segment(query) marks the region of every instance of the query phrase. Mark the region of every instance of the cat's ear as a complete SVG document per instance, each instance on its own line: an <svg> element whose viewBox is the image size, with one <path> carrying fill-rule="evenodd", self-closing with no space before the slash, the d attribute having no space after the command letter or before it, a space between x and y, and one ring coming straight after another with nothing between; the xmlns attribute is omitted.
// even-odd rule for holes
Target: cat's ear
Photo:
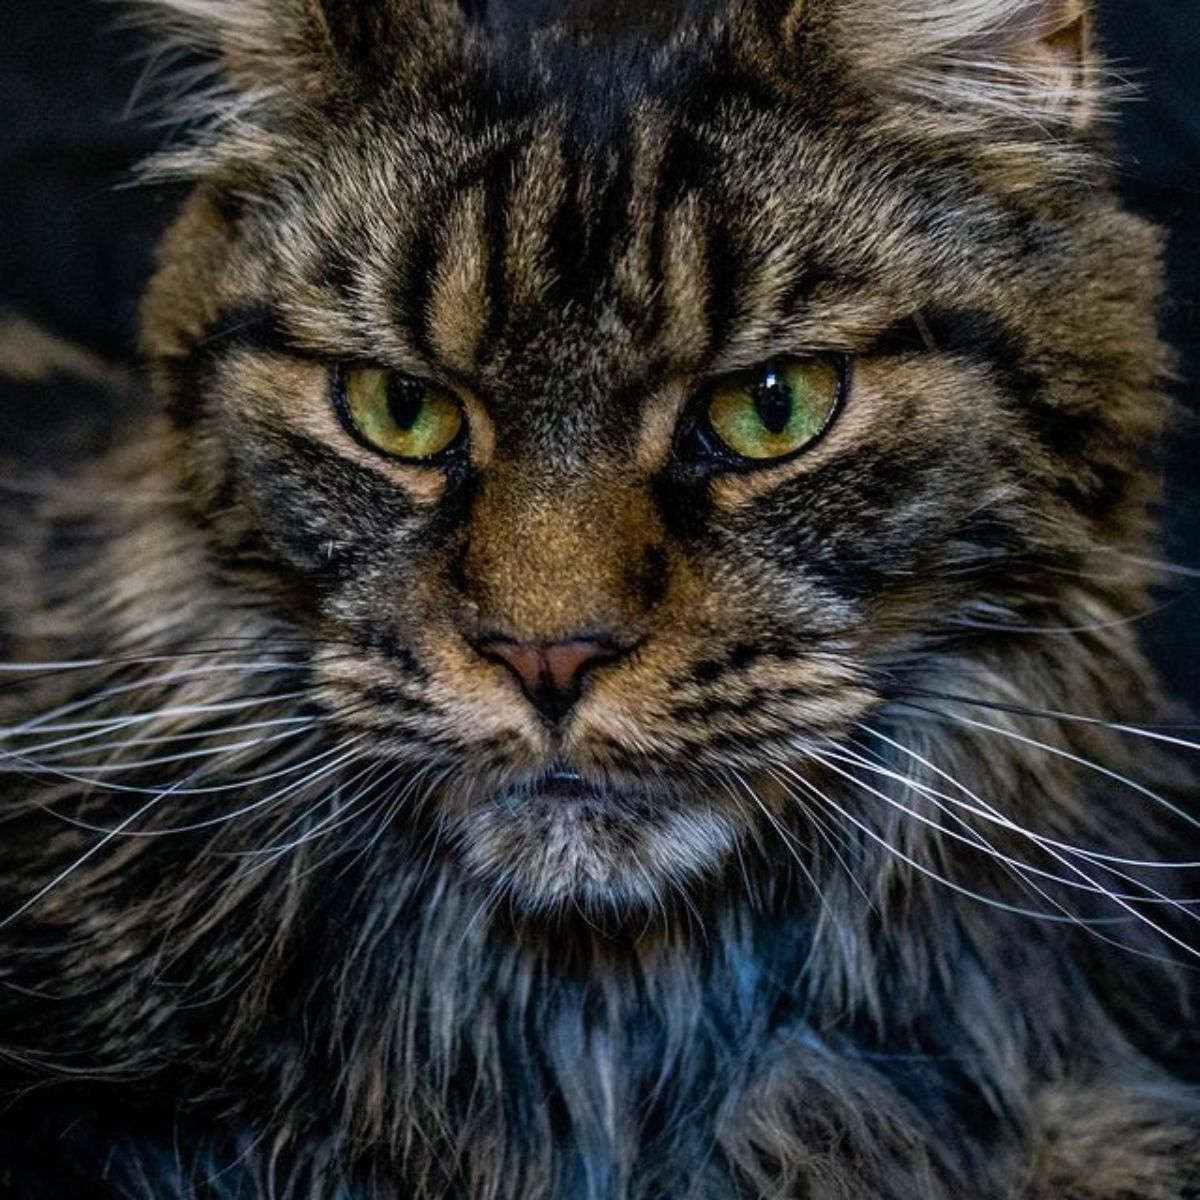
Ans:
<svg viewBox="0 0 1200 1200"><path fill-rule="evenodd" d="M934 104L948 111L1026 118L1034 122L1087 128L1095 119L1101 105L1100 65L1093 37L1092 0L750 0L774 8L780 43L796 46L810 36L830 47L867 80L875 91Z"/></svg>
<svg viewBox="0 0 1200 1200"><path fill-rule="evenodd" d="M461 37L466 5L456 0L134 0L152 26L164 30L176 42L217 58L226 87L242 95L301 101L398 76L406 70L412 73L410 83L418 84L424 71L442 61Z"/></svg>
<svg viewBox="0 0 1200 1200"><path fill-rule="evenodd" d="M131 0L147 25L175 51L184 50L187 68L161 79L166 105L183 132L144 166L149 177L193 179L271 159L280 137L301 128L295 117L323 105L352 110L364 94L386 88L397 94L419 95L435 73L449 69L464 46L468 19L484 0ZM177 52L160 56L166 63L180 58Z"/></svg>
<svg viewBox="0 0 1200 1200"><path fill-rule="evenodd" d="M866 0L846 7L842 35L850 39L847 49L881 80L900 92L951 106L995 110L1030 119L1086 127L1097 113L1099 67L1094 45L1090 0L912 0L902 5L886 0Z"/></svg>

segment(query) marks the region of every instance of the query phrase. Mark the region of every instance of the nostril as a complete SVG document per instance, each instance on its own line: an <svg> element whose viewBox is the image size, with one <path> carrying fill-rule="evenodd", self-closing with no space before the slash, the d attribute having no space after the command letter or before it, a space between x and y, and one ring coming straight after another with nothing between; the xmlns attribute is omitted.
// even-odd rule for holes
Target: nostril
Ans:
<svg viewBox="0 0 1200 1200"><path fill-rule="evenodd" d="M617 656L617 650L609 644L587 640L572 640L552 644L542 649L542 658L545 670L553 686L562 691L567 691L576 686L586 669Z"/></svg>
<svg viewBox="0 0 1200 1200"><path fill-rule="evenodd" d="M550 642L520 642L506 637L495 636L482 639L477 646L481 654L508 667L517 678L530 701L544 716L553 721L561 720L579 698L584 677L591 668L619 657L624 651L616 639L604 636L571 638Z"/></svg>
<svg viewBox="0 0 1200 1200"><path fill-rule="evenodd" d="M536 688L539 684L543 673L541 649L535 645L514 642L498 639L493 639L480 645L480 649L485 657L501 662L511 670L526 689Z"/></svg>

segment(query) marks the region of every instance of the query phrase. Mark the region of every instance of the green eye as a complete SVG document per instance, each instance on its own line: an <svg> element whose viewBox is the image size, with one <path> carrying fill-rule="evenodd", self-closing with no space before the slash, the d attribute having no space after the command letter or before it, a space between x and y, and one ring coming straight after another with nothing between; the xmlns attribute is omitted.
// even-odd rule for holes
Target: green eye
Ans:
<svg viewBox="0 0 1200 1200"><path fill-rule="evenodd" d="M709 393L706 415L710 431L725 450L745 460L762 463L789 457L812 443L823 433L835 416L842 390L843 373L835 361L817 358L780 359L752 372L743 373L718 381Z"/></svg>
<svg viewBox="0 0 1200 1200"><path fill-rule="evenodd" d="M427 381L376 368L351 368L341 373L337 390L340 415L351 433L368 446L390 456L412 461L433 460L457 443L465 430L465 420L461 404L452 394Z"/></svg>

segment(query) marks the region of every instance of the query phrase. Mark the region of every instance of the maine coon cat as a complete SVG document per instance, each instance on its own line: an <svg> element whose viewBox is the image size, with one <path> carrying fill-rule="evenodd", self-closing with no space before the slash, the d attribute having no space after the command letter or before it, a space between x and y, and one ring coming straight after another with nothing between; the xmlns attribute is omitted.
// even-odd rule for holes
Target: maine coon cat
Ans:
<svg viewBox="0 0 1200 1200"><path fill-rule="evenodd" d="M1188 864L1198 856L1187 734L1138 648L1138 620L1152 605L1156 447L1165 423L1157 234L1117 204L1107 164L1103 78L1083 0L573 0L163 0L150 8L194 59L184 124L155 169L195 181L144 303L148 401L103 454L58 477L12 478L3 531L3 836L0 840L0 1177L6 1197L159 1200L686 1200L1179 1200L1200 1195L1200 1107L1192 1017L1197 939Z"/></svg>

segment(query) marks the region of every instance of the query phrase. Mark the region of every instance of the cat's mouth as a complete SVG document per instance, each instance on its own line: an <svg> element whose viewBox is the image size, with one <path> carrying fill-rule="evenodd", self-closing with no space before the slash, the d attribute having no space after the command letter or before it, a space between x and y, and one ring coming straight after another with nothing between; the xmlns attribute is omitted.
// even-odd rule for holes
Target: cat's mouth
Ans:
<svg viewBox="0 0 1200 1200"><path fill-rule="evenodd" d="M570 766L556 764L547 770L520 782L507 785L491 794L492 803L507 804L557 805L564 809L594 806L626 807L630 805L647 809L652 808L657 800L660 807L675 801L674 795L664 790L639 784L587 776Z"/></svg>
<svg viewBox="0 0 1200 1200"><path fill-rule="evenodd" d="M559 787L569 790L586 790L595 786L589 783L578 770L563 764L555 764L542 777L543 785L549 787Z"/></svg>
<svg viewBox="0 0 1200 1200"><path fill-rule="evenodd" d="M568 906L606 913L640 911L661 905L666 895L720 867L732 850L735 838L734 820L709 798L694 795L684 788L648 780L594 776L558 762L544 770L491 791L464 811L457 838L464 861L472 872L501 887L521 908L542 911Z"/></svg>

